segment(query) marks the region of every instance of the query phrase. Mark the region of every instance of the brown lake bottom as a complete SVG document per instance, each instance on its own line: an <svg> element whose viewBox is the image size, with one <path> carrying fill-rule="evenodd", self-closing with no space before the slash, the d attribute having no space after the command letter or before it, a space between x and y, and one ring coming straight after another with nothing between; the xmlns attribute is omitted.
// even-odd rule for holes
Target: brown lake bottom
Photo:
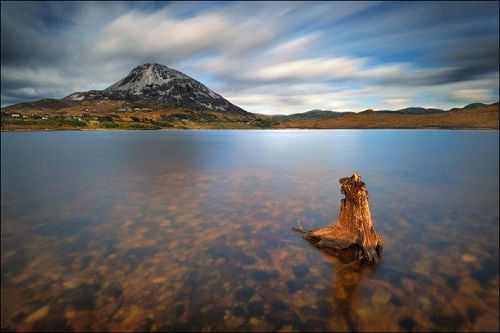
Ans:
<svg viewBox="0 0 500 333"><path fill-rule="evenodd" d="M405 331L499 331L498 209L499 187L498 131L359 131L243 131L55 133L2 133L1 263L2 275L1 295L2 330L90 331L136 330L145 331L343 331L362 330ZM386 240L381 263L372 267L342 262L317 250L290 229L299 222L308 230L336 221L341 196L337 180L357 170L367 183L375 226Z"/></svg>

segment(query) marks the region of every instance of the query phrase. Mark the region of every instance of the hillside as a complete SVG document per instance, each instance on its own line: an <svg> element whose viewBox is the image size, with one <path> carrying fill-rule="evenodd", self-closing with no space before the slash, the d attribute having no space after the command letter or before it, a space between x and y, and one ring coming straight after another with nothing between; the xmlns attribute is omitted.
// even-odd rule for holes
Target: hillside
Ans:
<svg viewBox="0 0 500 333"><path fill-rule="evenodd" d="M49 107L45 104L37 103L34 107L25 103L12 106L2 109L2 130L56 130L79 129L150 129L173 128L185 129L192 128L257 128L262 127L260 119L251 114L241 114L237 112L209 111L211 110L202 111L192 110L187 108L145 104L138 102L131 102L119 100L89 100L76 103L72 102L58 108Z"/></svg>
<svg viewBox="0 0 500 333"><path fill-rule="evenodd" d="M433 109L429 112L420 112L388 111L368 111L357 113L349 113L336 117L326 117L312 120L306 119L289 119L272 124L274 128L312 128L324 129L347 128L494 128L499 129L499 104L481 105L478 104L473 107L467 106L463 108L454 108L448 111Z"/></svg>

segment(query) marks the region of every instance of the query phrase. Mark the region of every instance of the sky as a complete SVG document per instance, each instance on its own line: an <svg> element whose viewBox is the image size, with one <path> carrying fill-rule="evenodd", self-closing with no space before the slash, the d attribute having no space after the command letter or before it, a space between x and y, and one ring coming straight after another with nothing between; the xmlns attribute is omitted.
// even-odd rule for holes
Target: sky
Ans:
<svg viewBox="0 0 500 333"><path fill-rule="evenodd" d="M491 103L499 100L499 2L172 2L13 2L1 1L1 106L44 98L61 98L73 92L105 88L128 74L132 68L144 63L160 63L184 72L247 111L268 114L288 114L315 109L346 111L397 109L410 106L449 108L476 102Z"/></svg>

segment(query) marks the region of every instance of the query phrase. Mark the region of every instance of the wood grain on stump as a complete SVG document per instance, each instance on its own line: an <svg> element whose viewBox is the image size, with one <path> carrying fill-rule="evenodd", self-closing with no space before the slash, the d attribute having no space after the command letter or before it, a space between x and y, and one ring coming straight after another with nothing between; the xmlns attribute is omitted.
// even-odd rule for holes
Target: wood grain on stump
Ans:
<svg viewBox="0 0 500 333"><path fill-rule="evenodd" d="M346 196L341 201L339 216L335 224L305 232L304 238L309 241L317 247L321 249L329 250L335 254L342 254L342 252L349 251L358 260L363 262L372 263L377 262L380 257L383 244L383 239L375 230L373 224L368 201L368 193L365 185L360 176L355 173L350 177L341 178L339 181L341 185L341 192Z"/></svg>

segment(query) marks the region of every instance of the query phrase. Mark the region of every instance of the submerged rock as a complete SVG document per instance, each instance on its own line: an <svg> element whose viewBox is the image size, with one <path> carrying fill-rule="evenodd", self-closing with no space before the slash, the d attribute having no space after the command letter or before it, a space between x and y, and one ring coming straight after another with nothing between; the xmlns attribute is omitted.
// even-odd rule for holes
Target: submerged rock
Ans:
<svg viewBox="0 0 500 333"><path fill-rule="evenodd" d="M40 308L28 316L25 320L26 323L30 323L35 322L42 319L48 315L49 311L49 306L45 306Z"/></svg>
<svg viewBox="0 0 500 333"><path fill-rule="evenodd" d="M476 262L477 260L478 259L474 256L470 254L467 253L463 255L461 259L465 262L468 263Z"/></svg>
<svg viewBox="0 0 500 333"><path fill-rule="evenodd" d="M350 177L341 178L339 181L341 185L341 192L346 196L341 201L340 213L337 221L335 224L305 232L300 228L293 229L304 233L304 238L319 248L326 250L335 254L347 254L362 262L375 263L379 258L381 254L383 243L382 237L375 231L372 220L368 200L368 194L365 184L357 173L355 173Z"/></svg>
<svg viewBox="0 0 500 333"><path fill-rule="evenodd" d="M382 289L380 289L375 291L371 298L372 302L375 306L378 305L382 305L386 304L391 300L392 296L390 292L386 290Z"/></svg>

